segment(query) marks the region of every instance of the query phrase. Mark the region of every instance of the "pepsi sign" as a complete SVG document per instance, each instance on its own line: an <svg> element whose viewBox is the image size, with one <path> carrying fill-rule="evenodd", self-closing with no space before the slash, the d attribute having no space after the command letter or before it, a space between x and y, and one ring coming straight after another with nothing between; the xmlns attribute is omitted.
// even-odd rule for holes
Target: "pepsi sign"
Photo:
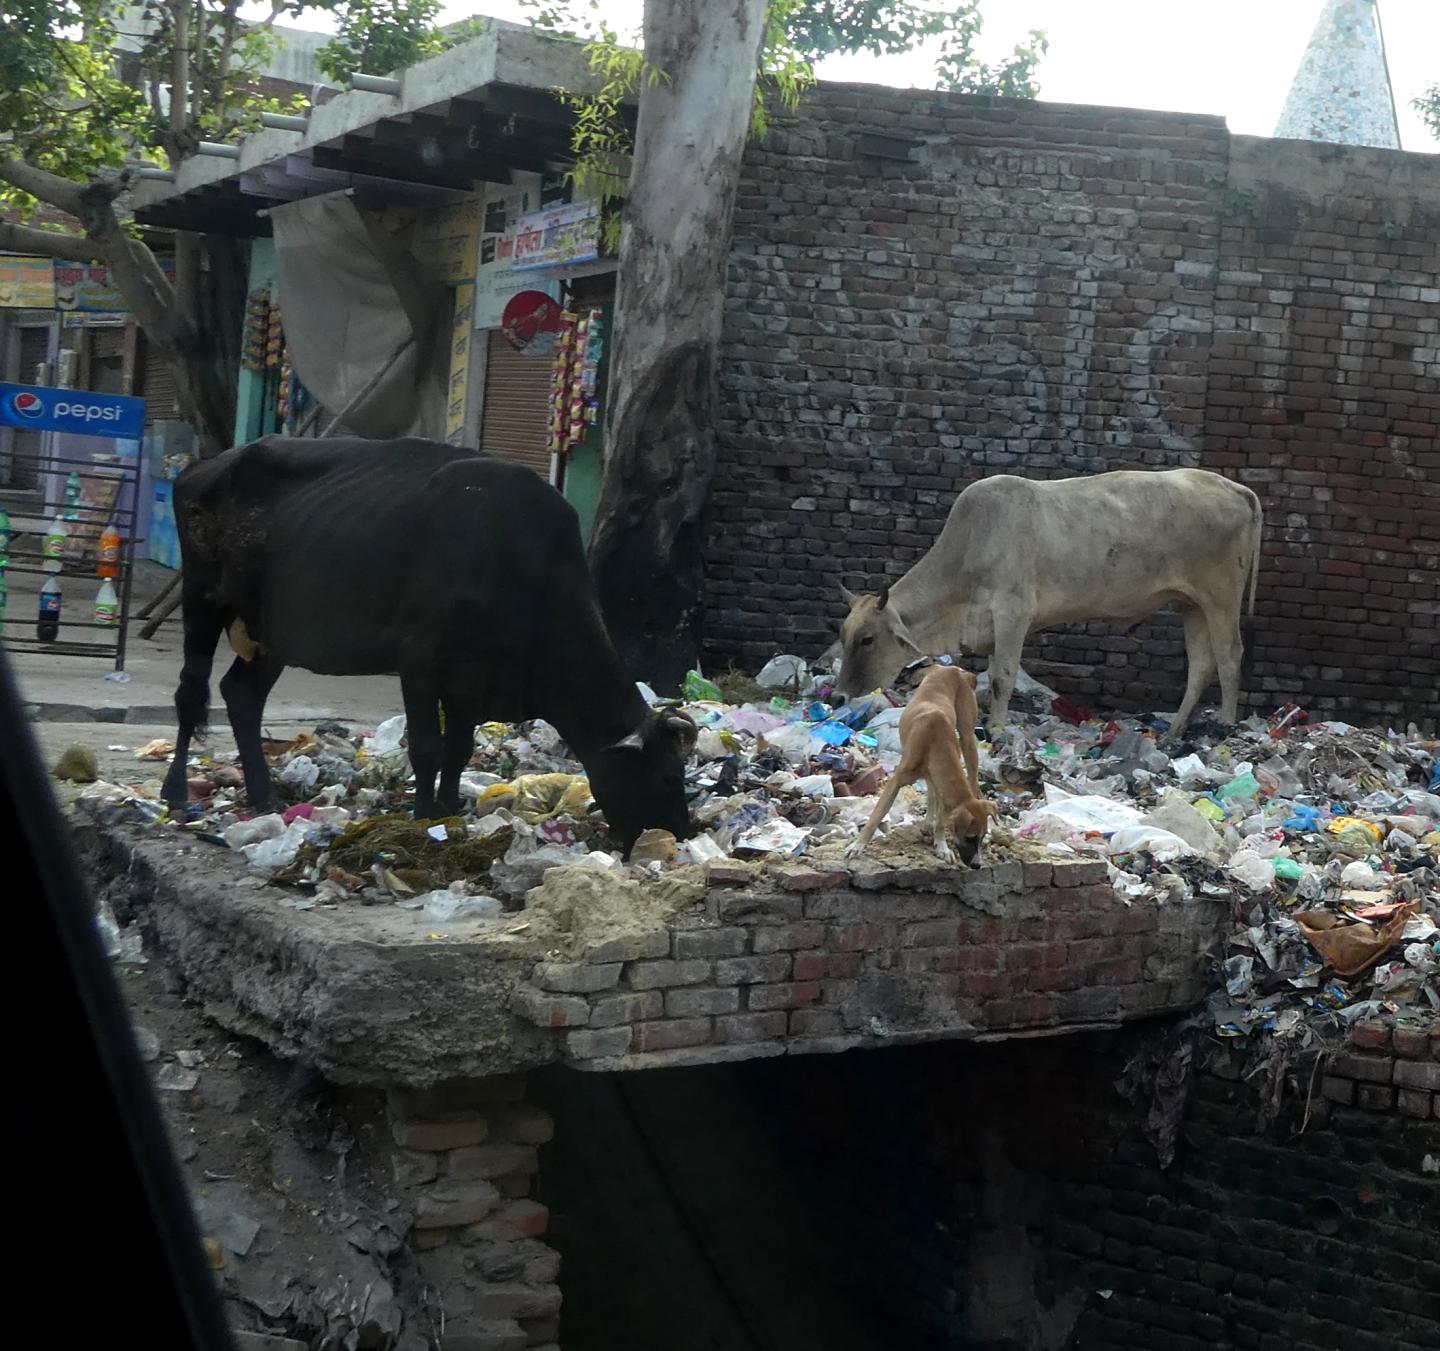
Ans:
<svg viewBox="0 0 1440 1351"><path fill-rule="evenodd" d="M0 425L34 431L50 431L133 440L144 436L145 402L141 399L73 390L0 383Z"/></svg>

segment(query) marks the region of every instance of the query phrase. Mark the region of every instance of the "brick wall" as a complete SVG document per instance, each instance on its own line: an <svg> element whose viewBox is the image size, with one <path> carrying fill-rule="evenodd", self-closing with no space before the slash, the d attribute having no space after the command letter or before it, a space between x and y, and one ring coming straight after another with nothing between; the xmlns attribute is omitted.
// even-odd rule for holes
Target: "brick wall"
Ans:
<svg viewBox="0 0 1440 1351"><path fill-rule="evenodd" d="M537 962L512 1005L517 1016L534 1027L563 1030L566 1060L588 1069L648 1069L761 1057L1109 1024L1191 1007L1203 999L1212 952L1227 920L1227 904L1207 901L1126 904L1105 880L1105 862L1002 863L986 869L896 869L864 859L833 874L795 865L759 870L734 865L712 866L706 904L676 916L667 931L599 941L574 959Z"/></svg>
<svg viewBox="0 0 1440 1351"><path fill-rule="evenodd" d="M1212 1046L1196 1079L1174 1164L1162 1169L1144 1127L1151 1100L1123 1101L1114 1086L1139 1038L1117 1033L1058 1044L927 1048L874 1058L862 1077L833 1057L787 1064L777 1110L807 1110L813 1191L849 1244L855 1273L907 1331L902 1344L993 1351L1246 1348L1268 1351L1415 1351L1440 1345L1440 1262L1432 1238L1440 1228L1440 1120L1435 1115L1440 1039L1419 1029L1383 1048L1347 1051L1297 1066L1279 1119L1261 1126L1269 1076L1244 1080L1241 1057Z"/></svg>
<svg viewBox="0 0 1440 1351"><path fill-rule="evenodd" d="M749 155L737 207L722 368L720 463L712 505L706 621L711 660L753 663L780 649L817 653L833 641L843 609L837 583L868 587L901 574L932 543L958 491L989 472L1051 478L1123 467L1210 466L1253 485L1267 505L1267 541L1247 684L1259 704L1296 693L1333 712L1417 714L1435 677L1440 590L1433 541L1440 532L1440 279L1440 159L1417 155L1231 138L1217 118L992 100L914 91L825 86ZM1123 636L1089 624L1036 639L1030 652L1068 664L1066 690L1128 706L1177 704L1185 666L1178 620L1165 616ZM873 156L875 134L898 139L903 160ZM1386 669L1386 689L1364 673Z"/></svg>

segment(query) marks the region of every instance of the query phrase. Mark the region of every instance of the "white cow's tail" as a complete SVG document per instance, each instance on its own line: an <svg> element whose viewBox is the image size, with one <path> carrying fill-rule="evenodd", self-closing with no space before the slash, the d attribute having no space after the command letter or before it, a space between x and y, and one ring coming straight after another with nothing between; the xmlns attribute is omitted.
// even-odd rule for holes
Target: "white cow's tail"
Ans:
<svg viewBox="0 0 1440 1351"><path fill-rule="evenodd" d="M1252 528L1252 547L1248 585L1248 601L1246 613L1253 616L1261 557L1263 537L1263 509L1256 494L1252 490L1251 495L1253 519Z"/></svg>

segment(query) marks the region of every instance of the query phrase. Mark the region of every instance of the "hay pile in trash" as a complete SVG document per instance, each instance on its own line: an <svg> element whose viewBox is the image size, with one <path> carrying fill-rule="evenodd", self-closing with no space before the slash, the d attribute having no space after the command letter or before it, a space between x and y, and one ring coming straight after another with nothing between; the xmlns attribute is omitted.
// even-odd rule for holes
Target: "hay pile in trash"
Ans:
<svg viewBox="0 0 1440 1351"><path fill-rule="evenodd" d="M1291 1035L1377 1013L1431 1020L1440 1012L1440 743L1415 729L1367 729L1309 718L1295 705L1227 727L1200 717L1177 743L1161 744L1166 717L1098 717L1021 673L1009 726L981 747L982 788L1000 807L983 858L1104 858L1115 891L1129 904L1174 904L1198 896L1229 900L1236 921L1207 1014L1218 1036ZM800 658L780 657L730 692L754 696L737 705L697 672L686 678L681 705L700 728L686 782L698 833L690 841L648 831L624 863L590 797L588 782L553 728L541 723L482 726L460 787L466 810L447 821L418 823L407 817L411 778L401 717L364 731L331 724L266 748L286 810L258 818L244 812L234 766L194 760L189 828L222 839L258 873L298 895L294 905L398 904L440 919L496 920L520 907L551 868L579 865L634 882L698 877L703 866L727 860L839 860L869 815L899 752L898 721L907 696L894 689L844 701ZM922 833L923 789L904 790L872 851L878 858L939 867ZM594 933L581 905L543 919L554 933ZM157 819L165 815L155 799L100 783L89 794L127 797ZM611 898L635 893L591 886Z"/></svg>

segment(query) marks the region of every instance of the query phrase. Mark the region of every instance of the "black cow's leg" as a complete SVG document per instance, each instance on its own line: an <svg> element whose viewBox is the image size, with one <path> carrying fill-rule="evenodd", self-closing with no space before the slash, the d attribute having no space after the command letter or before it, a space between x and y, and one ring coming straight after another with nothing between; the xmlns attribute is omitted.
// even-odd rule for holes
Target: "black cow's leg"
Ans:
<svg viewBox="0 0 1440 1351"><path fill-rule="evenodd" d="M188 804L187 763L191 737L204 734L208 715L210 677L214 654L223 626L221 613L206 603L196 589L183 594L184 658L175 698L178 730L174 755L162 787L162 798L172 810L182 815Z"/></svg>
<svg viewBox="0 0 1440 1351"><path fill-rule="evenodd" d="M445 718L437 807L437 814L443 816L458 815L461 808L459 793L459 777L474 752L474 734L477 718L459 701L447 698L442 701Z"/></svg>
<svg viewBox="0 0 1440 1351"><path fill-rule="evenodd" d="M439 692L433 681L424 677L401 675L401 687L407 722L406 735L409 756L415 778L414 814L417 819L432 819L436 814L435 785L441 762L442 744L439 720Z"/></svg>
<svg viewBox="0 0 1440 1351"><path fill-rule="evenodd" d="M272 788L269 771L261 746L261 726L264 707L269 693L284 665L261 651L251 662L237 657L219 684L225 702L240 758L249 804L252 810L261 811L269 808L272 801Z"/></svg>

